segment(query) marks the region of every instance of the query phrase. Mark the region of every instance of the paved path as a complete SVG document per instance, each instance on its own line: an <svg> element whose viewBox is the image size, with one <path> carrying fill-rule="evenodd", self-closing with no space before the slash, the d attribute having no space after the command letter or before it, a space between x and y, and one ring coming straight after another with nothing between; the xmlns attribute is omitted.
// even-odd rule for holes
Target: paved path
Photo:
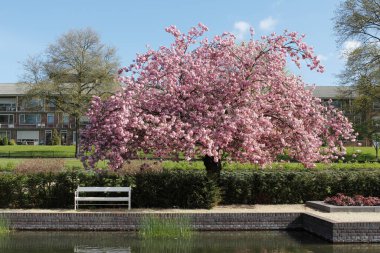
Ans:
<svg viewBox="0 0 380 253"><path fill-rule="evenodd" d="M133 209L129 211L124 209L80 209L76 211L72 209L0 209L0 213L4 212L8 213L76 213L74 212L83 213L122 213L126 212L133 213L308 213L335 222L380 222L380 213L368 212L363 212L357 213L352 212L332 213L325 213L309 208L302 204L295 204L293 205L239 205L219 206L210 210L204 209Z"/></svg>

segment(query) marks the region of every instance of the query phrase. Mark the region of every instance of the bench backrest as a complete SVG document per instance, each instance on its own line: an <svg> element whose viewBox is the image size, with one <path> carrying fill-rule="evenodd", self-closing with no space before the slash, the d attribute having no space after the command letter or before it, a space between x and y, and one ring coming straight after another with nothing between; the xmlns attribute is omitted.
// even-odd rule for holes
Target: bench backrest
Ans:
<svg viewBox="0 0 380 253"><path fill-rule="evenodd" d="M129 192L131 191L131 187L78 187L77 190L79 192Z"/></svg>

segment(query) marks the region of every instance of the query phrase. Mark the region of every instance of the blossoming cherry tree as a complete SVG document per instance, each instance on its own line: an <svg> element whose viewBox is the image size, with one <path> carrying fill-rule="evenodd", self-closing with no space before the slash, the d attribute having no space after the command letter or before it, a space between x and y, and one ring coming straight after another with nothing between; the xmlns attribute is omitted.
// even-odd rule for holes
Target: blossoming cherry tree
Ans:
<svg viewBox="0 0 380 253"><path fill-rule="evenodd" d="M200 24L186 33L182 33L173 25L165 30L174 37L174 42L168 47L162 46L157 50L148 49L146 53L137 56L133 64L120 70L118 76L124 87L122 91L105 100L94 96L88 115L91 122L82 136L83 160L92 167L98 160L109 159L110 167L117 169L127 160L135 158L140 150L158 157L178 157L181 153L188 159L201 157L209 174L219 173L222 167L221 161L226 158L234 161L255 163L262 166L274 161L278 155L284 153L310 167L317 161L331 159L344 153L343 140L350 140L355 138L351 124L342 114L331 106L324 106L319 99L312 96L312 90L307 88L301 78L285 71L287 62L291 61L300 68L303 60L311 70L324 71L312 49L303 42L303 37L294 32L285 32L281 35L274 34L255 40L252 30L250 41L237 43L234 36L228 32L210 39L202 37L208 28Z"/></svg>

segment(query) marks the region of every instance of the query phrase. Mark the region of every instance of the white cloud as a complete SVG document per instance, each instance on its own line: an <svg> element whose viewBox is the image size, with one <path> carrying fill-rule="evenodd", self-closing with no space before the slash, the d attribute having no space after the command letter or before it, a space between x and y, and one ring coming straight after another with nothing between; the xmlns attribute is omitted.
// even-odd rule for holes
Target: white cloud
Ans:
<svg viewBox="0 0 380 253"><path fill-rule="evenodd" d="M328 59L328 57L327 56L322 54L318 54L317 57L318 60L321 61L327 61Z"/></svg>
<svg viewBox="0 0 380 253"><path fill-rule="evenodd" d="M349 40L343 43L343 48L341 52L342 55L345 59L348 55L348 54L355 50L357 48L361 46L361 42L356 40Z"/></svg>
<svg viewBox="0 0 380 253"><path fill-rule="evenodd" d="M260 21L259 25L260 29L264 30L265 31L270 31L274 30L274 29L278 22L279 21L275 19L270 16Z"/></svg>
<svg viewBox="0 0 380 253"><path fill-rule="evenodd" d="M249 23L244 21L237 21L239 22L235 22L234 25L235 32L234 33L237 39L239 40L243 40L245 36L249 33L250 27L251 27Z"/></svg>

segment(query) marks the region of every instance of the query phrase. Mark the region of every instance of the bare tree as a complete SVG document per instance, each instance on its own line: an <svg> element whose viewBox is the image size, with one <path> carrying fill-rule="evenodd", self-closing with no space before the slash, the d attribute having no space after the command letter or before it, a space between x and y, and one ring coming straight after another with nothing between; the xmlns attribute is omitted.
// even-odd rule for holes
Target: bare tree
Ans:
<svg viewBox="0 0 380 253"><path fill-rule="evenodd" d="M117 57L115 48L107 46L101 43L99 35L89 27L87 29L72 30L64 34L54 43L48 46L45 53L36 57L29 57L23 64L25 73L22 81L29 84L28 95L32 97L38 97L43 99L47 102L55 105L61 111L67 113L76 119L76 157L79 153L80 119L85 114L92 95L107 96L117 89L118 85L115 79L119 62Z"/></svg>

